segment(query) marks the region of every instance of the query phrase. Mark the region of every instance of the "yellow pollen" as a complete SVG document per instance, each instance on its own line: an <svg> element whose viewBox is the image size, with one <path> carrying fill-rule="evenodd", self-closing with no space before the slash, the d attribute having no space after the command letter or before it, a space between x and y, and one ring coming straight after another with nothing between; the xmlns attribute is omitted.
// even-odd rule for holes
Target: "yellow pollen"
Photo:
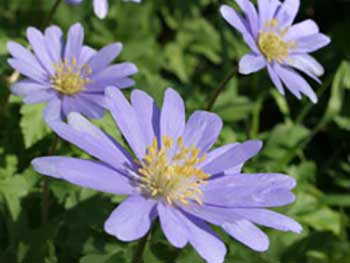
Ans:
<svg viewBox="0 0 350 263"><path fill-rule="evenodd" d="M154 138L152 144L147 147L147 153L144 157L142 162L137 162L140 166L138 171L141 175L140 184L140 189L142 193L156 199L161 199L165 201L170 205L179 204L187 205L192 200L200 205L202 204L201 195L202 197L201 185L204 185L209 176L197 166L205 160L205 155L199 156L201 151L193 146L187 148L184 144L182 136L174 143L172 138L163 135L162 140L162 147L158 146L157 138Z"/></svg>
<svg viewBox="0 0 350 263"><path fill-rule="evenodd" d="M88 76L92 73L90 67L86 65L82 66L77 65L77 61L74 56L71 61L66 60L54 65L54 69L55 73L51 78L51 87L55 90L65 95L73 95L83 90L87 84L92 83Z"/></svg>
<svg viewBox="0 0 350 263"><path fill-rule="evenodd" d="M263 24L266 31L260 30L258 40L258 45L260 50L268 61L269 62L276 60L281 63L288 57L290 49L295 48L295 41L290 41L288 42L284 40L287 33L288 33L289 29L288 27L283 29L277 27L279 22L275 19L270 20L272 21L267 21Z"/></svg>

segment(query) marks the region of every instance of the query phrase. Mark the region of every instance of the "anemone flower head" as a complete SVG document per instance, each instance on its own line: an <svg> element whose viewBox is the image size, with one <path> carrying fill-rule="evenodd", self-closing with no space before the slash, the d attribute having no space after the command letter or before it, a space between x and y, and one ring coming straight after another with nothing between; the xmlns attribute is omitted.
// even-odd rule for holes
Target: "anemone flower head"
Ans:
<svg viewBox="0 0 350 263"><path fill-rule="evenodd" d="M60 137L74 144L96 158L97 160L84 160L75 158L54 156L37 158L31 162L36 171L45 175L65 180L80 186L114 194L129 195L110 215L104 226L106 232L123 241L133 241L145 236L154 220L158 217L165 236L174 247L181 248L189 243L208 263L223 263L226 252L225 246L208 223L218 226L234 238L257 251L266 251L269 245L269 238L255 224L261 225L284 231L301 232L301 226L292 219L268 209L293 203L294 199L291 189L295 186L295 180L288 176L274 173L264 174L245 174L241 172L242 165L260 150L262 142L253 140L242 143L233 143L211 150L222 128L222 120L215 114L203 111L195 111L186 122L184 103L180 96L171 88L166 91L162 108L160 110L151 97L139 90L133 90L130 104L120 90L110 87L106 91L106 104L133 153L129 152L79 114L73 112L69 115L67 124L61 121L54 121L49 124Z"/></svg>
<svg viewBox="0 0 350 263"><path fill-rule="evenodd" d="M69 30L66 44L63 40L63 34L60 28L56 26L48 27L43 34L35 28L28 28L27 35L32 52L16 42L8 42L8 52L14 57L7 61L11 66L25 76L26 78L14 84L11 88L12 92L16 95L24 97L24 102L30 104L48 102L47 107L51 107L53 101L60 100L61 107L53 114L56 116L66 117L70 112L79 112L91 118L99 118L103 116L104 112L104 90L106 86L113 85L117 88L126 88L134 85L134 81L128 77L137 72L136 66L131 63L123 63L110 65L113 60L118 56L122 49L122 44L118 43L111 44L97 51L88 46L83 45L84 33L82 26L79 24L74 24ZM46 119L51 117L44 114Z"/></svg>
<svg viewBox="0 0 350 263"><path fill-rule="evenodd" d="M244 16L239 15L235 10L226 5L221 6L220 11L225 20L242 34L244 40L252 51L243 57L239 64L239 70L241 74L249 74L260 70L266 67L272 81L282 95L284 95L284 86L299 99L301 99L301 94L308 96L313 103L317 103L317 96L311 87L299 73L302 72L320 83L319 77L324 74L324 69L309 53L316 51L330 43L330 38L319 32L317 24L313 21L309 19L296 24L292 24L297 14L300 4L300 0L286 0L282 3L277 0L258 0L258 6L257 10L249 0L235 0L239 7L243 10Z"/></svg>
<svg viewBox="0 0 350 263"><path fill-rule="evenodd" d="M108 1L109 0L93 0L93 5L94 11L97 17L98 17L101 19L105 18L107 15L109 6ZM79 4L84 0L66 0L67 3L75 5L78 4ZM126 1L130 1L139 3L142 0L123 0Z"/></svg>

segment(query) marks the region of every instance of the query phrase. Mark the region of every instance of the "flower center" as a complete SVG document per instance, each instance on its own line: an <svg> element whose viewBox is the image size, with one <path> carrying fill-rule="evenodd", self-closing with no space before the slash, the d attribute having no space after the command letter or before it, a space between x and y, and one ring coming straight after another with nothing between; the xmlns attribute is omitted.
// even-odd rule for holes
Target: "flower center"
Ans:
<svg viewBox="0 0 350 263"><path fill-rule="evenodd" d="M205 184L209 175L204 172L197 166L204 161L206 157L205 155L199 156L201 150L192 146L188 148L184 145L182 136L177 140L177 144L174 148L174 142L169 136L163 136L162 141L162 146L159 150L157 139L153 139L152 145L148 146L148 151L140 165L139 172L142 175L140 181L140 189L142 193L153 198L157 199L161 198L170 205L178 203L187 205L191 199L201 205L202 203L201 198L202 192L200 188L202 184Z"/></svg>
<svg viewBox="0 0 350 263"><path fill-rule="evenodd" d="M287 43L284 39L288 31L288 28L283 29L277 29L278 21L274 19L265 23L264 27L267 31L260 31L258 39L258 45L260 50L269 62L276 60L280 63L282 63L284 59L288 57L290 49L295 47L295 42L291 41Z"/></svg>
<svg viewBox="0 0 350 263"><path fill-rule="evenodd" d="M88 65L78 66L77 61L73 56L72 61L66 60L54 65L55 74L51 78L51 87L55 90L63 94L68 95L73 95L83 90L88 83L92 83L88 76L91 74L91 69Z"/></svg>

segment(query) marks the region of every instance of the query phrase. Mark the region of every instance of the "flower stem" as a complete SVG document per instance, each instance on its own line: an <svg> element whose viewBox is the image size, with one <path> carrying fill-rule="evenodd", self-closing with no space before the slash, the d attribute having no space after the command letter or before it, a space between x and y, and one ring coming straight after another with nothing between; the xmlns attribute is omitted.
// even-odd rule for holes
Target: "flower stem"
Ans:
<svg viewBox="0 0 350 263"><path fill-rule="evenodd" d="M252 119L250 131L250 138L254 139L258 137L259 130L260 124L260 116L262 109L263 104L268 94L268 93L265 89L258 97L258 98L253 107L252 114Z"/></svg>
<svg viewBox="0 0 350 263"><path fill-rule="evenodd" d="M206 108L209 112L212 109L215 103L219 96L226 86L226 85L237 72L237 67L234 67L225 77L214 90L213 94L211 96L208 104Z"/></svg>
<svg viewBox="0 0 350 263"><path fill-rule="evenodd" d="M49 204L49 196L48 181L48 177L44 177L43 189L42 194L42 223L45 224L46 224L48 220ZM50 155L54 155L56 151L57 146L59 141L59 137L55 134L50 148L48 154Z"/></svg>
<svg viewBox="0 0 350 263"><path fill-rule="evenodd" d="M4 116L7 111L7 109L9 102L10 97L10 93L9 91L5 91L7 92L3 100L2 109L1 111Z"/></svg>
<svg viewBox="0 0 350 263"><path fill-rule="evenodd" d="M44 26L44 27L48 26L52 19L59 6L62 1L63 0L56 0L49 13L45 21Z"/></svg>
<svg viewBox="0 0 350 263"><path fill-rule="evenodd" d="M132 262L133 263L142 263L143 261L143 257L144 251L146 247L146 244L151 234L151 230L140 240L139 240L136 248Z"/></svg>

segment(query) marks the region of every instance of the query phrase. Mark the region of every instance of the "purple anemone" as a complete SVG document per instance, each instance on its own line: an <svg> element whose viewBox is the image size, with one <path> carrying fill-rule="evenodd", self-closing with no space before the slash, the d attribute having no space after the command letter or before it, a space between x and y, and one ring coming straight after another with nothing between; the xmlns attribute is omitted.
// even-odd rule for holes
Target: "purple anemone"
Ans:
<svg viewBox="0 0 350 263"><path fill-rule="evenodd" d="M107 15L109 6L108 1L109 0L93 0L93 6L95 14L101 19L105 18ZM79 4L84 0L66 0L67 3L72 4ZM130 1L139 3L142 0L123 0L126 1Z"/></svg>
<svg viewBox="0 0 350 263"><path fill-rule="evenodd" d="M243 57L239 64L239 70L241 74L249 74L260 70L266 67L272 81L282 95L285 95L284 88L285 87L300 100L302 94L308 96L313 103L317 103L317 96L311 87L300 74L298 71L302 72L316 81L320 83L319 77L324 74L324 70L321 64L308 54L324 47L330 43L330 38L319 32L319 28L315 22L309 19L296 24L292 25L300 6L300 0L286 0L282 3L277 0L258 0L258 11L249 0L234 0L243 11L244 17L240 16L235 10L226 5L221 6L220 11L225 20L242 34L244 40L252 51Z"/></svg>
<svg viewBox="0 0 350 263"><path fill-rule="evenodd" d="M24 102L30 104L48 102L47 108L51 108L56 100L61 100L60 106L54 114L56 116L65 117L71 112L79 112L91 118L101 118L104 114L104 91L106 86L112 85L120 89L130 87L134 85L134 81L128 77L138 71L134 64L130 63L110 64L120 53L122 49L122 43L114 43L107 46L98 51L88 46L83 45L84 35L84 30L80 24L74 24L69 30L66 43L64 42L62 30L56 26L52 26L46 29L43 35L38 29L30 27L27 31L27 37L29 41L32 52L16 42L9 42L7 46L9 53L14 57L7 60L10 65L26 77L12 85L11 90L15 95L24 97ZM46 119L51 117L44 113Z"/></svg>
<svg viewBox="0 0 350 263"><path fill-rule="evenodd" d="M269 240L266 234L258 228L256 224L284 231L292 231L298 233L302 230L301 226L291 218L267 209L292 203L296 199L290 190L296 185L294 178L281 174L251 174L241 173L242 166L262 148L262 142L253 140L242 143L233 143L211 150L218 137L222 127L222 120L215 114L204 111L197 111L192 114L186 123L184 101L172 88L166 91L162 108L159 109L152 98L142 91L133 90L130 104L121 91L110 86L106 90L106 103L116 123L134 153L130 153L114 140L78 113L68 114L68 123L57 121L49 122L50 127L62 138L74 144L97 159L87 160L68 157L53 156L37 158L32 161L33 169L42 174L64 180L77 185L109 193L129 196L112 213L105 223L104 227L106 232L123 241L133 241L145 236L154 220L159 217L161 227L168 241L177 248L182 248L189 243L208 263L223 263L226 252L225 245L207 223L219 226L231 236L256 251L266 251L269 245Z"/></svg>

